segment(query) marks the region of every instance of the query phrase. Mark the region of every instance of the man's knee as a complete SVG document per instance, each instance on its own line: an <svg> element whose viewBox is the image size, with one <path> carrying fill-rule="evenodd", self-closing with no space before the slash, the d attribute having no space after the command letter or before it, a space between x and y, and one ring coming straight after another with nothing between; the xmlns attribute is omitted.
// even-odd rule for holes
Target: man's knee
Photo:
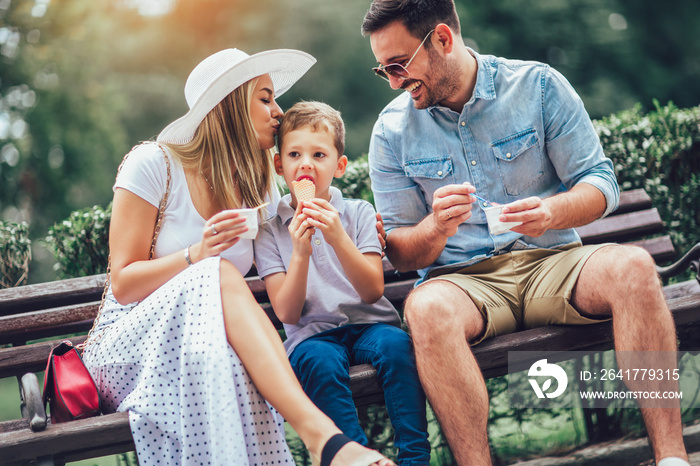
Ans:
<svg viewBox="0 0 700 466"><path fill-rule="evenodd" d="M467 340L482 331L484 323L483 318L468 294L451 282L437 280L420 285L409 294L404 307L404 315L415 343L423 338L433 339L456 332L463 332Z"/></svg>
<svg viewBox="0 0 700 466"><path fill-rule="evenodd" d="M628 287L629 285L647 287L651 285L660 285L653 258L647 251L640 247L623 245L614 245L600 250L597 254L597 261L594 262L597 267L596 273L606 277L605 282L613 286L623 286Z"/></svg>
<svg viewBox="0 0 700 466"><path fill-rule="evenodd" d="M596 315L608 315L616 309L623 310L630 307L619 305L623 303L645 302L647 308L657 308L661 309L665 306L654 306L654 302L660 304L664 300L660 282L653 258L643 249L635 246L611 245L598 250L589 258L580 274L572 295L572 303L576 309L585 314Z"/></svg>

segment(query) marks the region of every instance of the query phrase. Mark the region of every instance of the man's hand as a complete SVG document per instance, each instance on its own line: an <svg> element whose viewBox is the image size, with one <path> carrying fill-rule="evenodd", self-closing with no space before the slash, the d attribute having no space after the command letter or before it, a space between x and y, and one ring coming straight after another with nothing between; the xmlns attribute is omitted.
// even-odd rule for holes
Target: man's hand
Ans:
<svg viewBox="0 0 700 466"><path fill-rule="evenodd" d="M531 237L538 237L543 235L546 231L552 227L553 216L547 202L538 197L530 197L525 199L519 200L505 205L499 218L503 222L522 222L522 224L512 228L512 231Z"/></svg>
<svg viewBox="0 0 700 466"><path fill-rule="evenodd" d="M443 237L450 237L455 235L460 224L461 224L471 217L471 212L472 204L475 199L470 195L476 191L474 187L468 183L457 185L447 185L439 188L434 192L433 205L433 222L436 229Z"/></svg>
<svg viewBox="0 0 700 466"><path fill-rule="evenodd" d="M386 240L387 235L384 228L384 224L383 219L380 213L376 213L376 217L377 223L376 221L377 234L382 250L381 256L384 257L386 248L387 247Z"/></svg>

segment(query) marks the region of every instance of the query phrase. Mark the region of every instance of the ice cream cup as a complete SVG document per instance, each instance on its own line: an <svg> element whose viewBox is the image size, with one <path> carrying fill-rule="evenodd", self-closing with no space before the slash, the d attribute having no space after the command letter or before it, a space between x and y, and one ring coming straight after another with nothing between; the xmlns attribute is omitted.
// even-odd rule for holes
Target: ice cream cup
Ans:
<svg viewBox="0 0 700 466"><path fill-rule="evenodd" d="M248 231L240 235L240 239L253 239L257 236L258 230L258 208L247 208L245 209L236 209L234 210L246 219L246 226L248 227Z"/></svg>
<svg viewBox="0 0 700 466"><path fill-rule="evenodd" d="M499 235L505 233L509 231L514 227L522 224L522 222L502 222L498 219L501 214L503 206L499 205L498 206L486 207L482 208L486 214L489 230L493 235Z"/></svg>

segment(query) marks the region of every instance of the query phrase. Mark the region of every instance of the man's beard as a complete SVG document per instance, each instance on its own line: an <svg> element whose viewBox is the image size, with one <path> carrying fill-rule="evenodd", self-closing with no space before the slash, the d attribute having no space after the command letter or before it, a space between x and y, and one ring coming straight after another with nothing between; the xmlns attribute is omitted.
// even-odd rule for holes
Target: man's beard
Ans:
<svg viewBox="0 0 700 466"><path fill-rule="evenodd" d="M430 83L422 80L423 92L423 98L413 102L416 109L425 109L436 105L453 96L459 89L459 68L457 63L452 62L440 57L434 50L428 51L431 74Z"/></svg>

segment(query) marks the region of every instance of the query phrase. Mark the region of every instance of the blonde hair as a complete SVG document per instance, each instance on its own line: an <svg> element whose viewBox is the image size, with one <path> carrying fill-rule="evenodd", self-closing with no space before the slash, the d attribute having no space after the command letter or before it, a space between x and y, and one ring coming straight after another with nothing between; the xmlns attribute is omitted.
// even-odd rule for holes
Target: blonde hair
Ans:
<svg viewBox="0 0 700 466"><path fill-rule="evenodd" d="M197 129L192 140L184 144L166 144L180 161L185 168L200 170L211 167L211 176L207 181L211 183L214 193L214 201L225 209L239 208L244 204L248 207L255 207L263 203L266 197L271 195L273 180L272 150L262 150L259 144L258 135L253 126L250 113L250 104L258 77L236 88L209 112Z"/></svg>
<svg viewBox="0 0 700 466"><path fill-rule="evenodd" d="M284 138L288 132L305 127L310 127L315 131L323 130L329 133L333 139L339 157L344 154L345 144L345 128L340 112L325 103L313 101L303 101L297 103L285 113L278 131L278 145L281 151L283 144Z"/></svg>

